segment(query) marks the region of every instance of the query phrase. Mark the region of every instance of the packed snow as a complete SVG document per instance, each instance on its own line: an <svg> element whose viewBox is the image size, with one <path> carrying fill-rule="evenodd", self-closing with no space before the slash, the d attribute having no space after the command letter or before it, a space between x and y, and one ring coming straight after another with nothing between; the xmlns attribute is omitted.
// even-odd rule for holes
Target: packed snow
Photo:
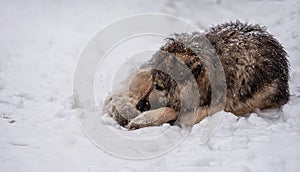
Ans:
<svg viewBox="0 0 300 172"><path fill-rule="evenodd" d="M297 172L300 168L300 60L300 42L299 31L300 3L296 0L264 0L260 1L252 0L181 1L166 0L162 1L96 1L62 1L58 0L34 1L17 1L2 0L0 4L0 150L0 172L25 171L117 171L124 172L147 171L215 171L259 172L264 171L280 172L284 171ZM266 26L270 32L282 43L289 55L290 67L290 87L291 97L289 102L280 109L253 113L248 117L237 117L230 113L222 112L217 113L221 118L214 133L207 142L200 142L201 134L206 125L214 121L215 117L209 117L194 126L186 138L179 144L164 154L148 159L132 160L112 155L101 149L90 140L82 129L76 111L73 101L73 77L79 55L89 40L100 30L111 23L125 17L143 13L163 13L181 18L201 28L206 28L224 22L237 19ZM189 129L172 126L166 124L159 127L151 127L133 131L127 131L105 114L102 119L105 124L120 135L130 136L137 136L142 139L158 135L166 130L185 135ZM149 144L144 145L145 150L151 152L156 151L160 145ZM107 86L94 91L101 97L108 95ZM120 61L107 62L109 67ZM135 48L143 48L147 41ZM123 28L128 30L132 28Z"/></svg>

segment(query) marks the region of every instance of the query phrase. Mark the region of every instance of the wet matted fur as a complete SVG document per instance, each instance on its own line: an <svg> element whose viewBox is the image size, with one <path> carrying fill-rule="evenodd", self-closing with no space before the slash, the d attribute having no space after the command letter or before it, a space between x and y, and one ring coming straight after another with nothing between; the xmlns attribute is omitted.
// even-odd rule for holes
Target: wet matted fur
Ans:
<svg viewBox="0 0 300 172"><path fill-rule="evenodd" d="M167 39L167 43L147 62L142 66L139 71L128 78L127 85L125 83L126 94L122 94L124 90L114 94L106 99L104 110L114 118L120 125L125 126L131 129L143 127L160 125L166 122L174 122L181 111L183 117L179 124L192 125L199 122L205 117L221 110L227 111L239 116L247 115L257 109L278 108L285 104L289 99L289 88L288 84L289 76L289 66L287 58L287 54L282 46L272 35L267 32L265 27L235 21L211 27L208 31L201 33L195 32L191 34L176 34L171 38ZM211 107L212 94L210 78L203 62L190 47L201 44L203 36L207 39L214 48L217 53L222 64L226 79L226 86L225 108ZM180 92L183 92L184 88L178 89L178 81L184 85L188 86L191 80L195 80L197 84L197 88L193 88L199 92L199 102L196 104L186 105L184 111L182 108L182 102L180 98ZM180 77L180 72L174 73L172 77L167 72L156 69L157 65L162 66L166 69L181 69L174 61L179 61L188 67L193 77ZM191 114L195 110L195 106L199 108L196 110L197 118L192 120ZM204 46L200 46L197 51L201 52ZM177 78L176 82L173 77Z"/></svg>

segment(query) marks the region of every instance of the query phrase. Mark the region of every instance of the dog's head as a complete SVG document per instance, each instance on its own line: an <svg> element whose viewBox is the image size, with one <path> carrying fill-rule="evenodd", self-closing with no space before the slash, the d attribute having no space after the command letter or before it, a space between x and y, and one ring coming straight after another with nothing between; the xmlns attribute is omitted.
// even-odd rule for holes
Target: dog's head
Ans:
<svg viewBox="0 0 300 172"><path fill-rule="evenodd" d="M144 67L148 69L147 72L148 81L147 85L142 92L144 93L139 99L138 103L136 104L136 108L142 112L157 108L166 106L172 108L177 111L180 111L181 107L180 89L179 89L178 85L188 86L189 82L195 81L195 76L199 77L202 67L202 65L196 55L188 50L184 50L183 44L174 42L168 44L164 47L162 47ZM181 92L184 91L184 87L181 87Z"/></svg>
<svg viewBox="0 0 300 172"><path fill-rule="evenodd" d="M176 80L170 75L166 72L161 70L155 69L153 69L148 72L150 82L147 82L147 86L143 83L145 86L139 88L144 88L139 90L140 94L136 97L138 101L137 100L136 107L137 109L142 112L147 111L152 109L156 109L162 107L168 107L172 108L177 111L180 111L181 107L181 92L191 92L185 89L188 83L183 83L183 81L180 81ZM178 83L179 81L184 87L179 88Z"/></svg>
<svg viewBox="0 0 300 172"><path fill-rule="evenodd" d="M141 70L134 74L131 80L130 79L129 90L129 96L133 102L131 104L135 104L137 109L142 112L147 111L152 109L156 109L160 107L165 107L166 105L166 94L167 90L165 88L167 87L160 87L156 81L160 81L155 76L153 70Z"/></svg>

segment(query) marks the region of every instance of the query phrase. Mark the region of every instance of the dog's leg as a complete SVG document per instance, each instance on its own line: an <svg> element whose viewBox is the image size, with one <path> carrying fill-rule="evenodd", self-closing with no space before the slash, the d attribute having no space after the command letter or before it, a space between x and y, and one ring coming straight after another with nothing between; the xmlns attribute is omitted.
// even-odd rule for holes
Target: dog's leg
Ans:
<svg viewBox="0 0 300 172"><path fill-rule="evenodd" d="M162 107L162 108L157 109L144 112L132 120L131 121L126 127L129 129L136 129L151 126L158 126L162 125L162 124L175 119L177 118L178 114L174 109L166 107Z"/></svg>

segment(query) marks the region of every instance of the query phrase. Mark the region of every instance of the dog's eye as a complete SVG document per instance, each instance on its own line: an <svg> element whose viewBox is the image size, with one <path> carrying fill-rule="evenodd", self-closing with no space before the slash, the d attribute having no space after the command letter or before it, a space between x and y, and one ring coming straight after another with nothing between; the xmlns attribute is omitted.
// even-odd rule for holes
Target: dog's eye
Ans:
<svg viewBox="0 0 300 172"><path fill-rule="evenodd" d="M155 85L155 89L159 91L162 91L163 89L164 88L158 85Z"/></svg>

